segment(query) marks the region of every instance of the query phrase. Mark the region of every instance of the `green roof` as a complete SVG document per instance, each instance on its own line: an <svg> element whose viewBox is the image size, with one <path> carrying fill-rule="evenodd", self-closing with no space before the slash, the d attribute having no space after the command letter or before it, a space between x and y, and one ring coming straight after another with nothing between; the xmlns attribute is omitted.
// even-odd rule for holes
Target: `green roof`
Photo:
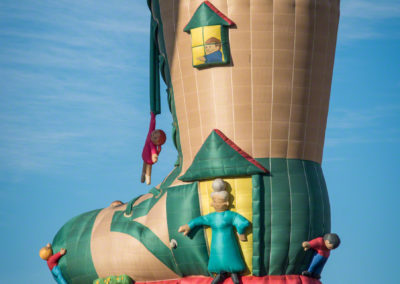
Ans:
<svg viewBox="0 0 400 284"><path fill-rule="evenodd" d="M190 32L190 30L199 27L215 25L230 26L234 24L230 19L223 14L208 1L204 1L197 9L189 22L184 29L185 32Z"/></svg>
<svg viewBox="0 0 400 284"><path fill-rule="evenodd" d="M236 144L224 135L221 131L214 129L208 137L196 155L191 166L188 169L179 179L183 181L192 181L208 179L219 177L250 176L256 174L265 174L270 172L266 169L254 159L237 146Z"/></svg>

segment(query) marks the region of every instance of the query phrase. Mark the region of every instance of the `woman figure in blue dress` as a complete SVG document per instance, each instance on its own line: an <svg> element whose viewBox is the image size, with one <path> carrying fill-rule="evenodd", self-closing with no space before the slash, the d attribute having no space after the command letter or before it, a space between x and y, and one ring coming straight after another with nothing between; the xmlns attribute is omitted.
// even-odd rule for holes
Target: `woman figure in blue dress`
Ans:
<svg viewBox="0 0 400 284"><path fill-rule="evenodd" d="M221 179L215 179L212 185L214 191L210 194L212 200L211 205L216 211L204 216L200 216L192 220L186 225L181 226L178 231L186 235L195 227L203 225L210 226L212 230L212 237L208 267L209 272L217 274L211 284L218 284L224 280L226 273L230 273L234 284L239 284L239 280L238 273L244 271L246 267L241 255L241 252L234 233L233 227L237 229L238 236L241 241L247 241L245 230L251 224L248 220L239 214L228 210L229 204L229 194L226 190L226 183Z"/></svg>

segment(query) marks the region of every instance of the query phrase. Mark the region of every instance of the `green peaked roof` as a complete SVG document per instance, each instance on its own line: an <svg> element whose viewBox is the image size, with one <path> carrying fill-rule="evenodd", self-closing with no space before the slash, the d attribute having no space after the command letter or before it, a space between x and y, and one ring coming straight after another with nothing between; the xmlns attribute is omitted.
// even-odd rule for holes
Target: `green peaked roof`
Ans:
<svg viewBox="0 0 400 284"><path fill-rule="evenodd" d="M232 141L224 135L221 131L214 129L208 137L196 155L191 166L188 169L184 175L178 178L183 181L191 181L215 178L220 177L247 176L258 174L265 174L270 172L266 169L253 158L246 153L241 149Z"/></svg>
<svg viewBox="0 0 400 284"><path fill-rule="evenodd" d="M223 14L214 6L208 1L204 1L197 9L188 24L185 26L184 31L189 33L191 29L206 26L217 25L230 26L234 24L230 19Z"/></svg>

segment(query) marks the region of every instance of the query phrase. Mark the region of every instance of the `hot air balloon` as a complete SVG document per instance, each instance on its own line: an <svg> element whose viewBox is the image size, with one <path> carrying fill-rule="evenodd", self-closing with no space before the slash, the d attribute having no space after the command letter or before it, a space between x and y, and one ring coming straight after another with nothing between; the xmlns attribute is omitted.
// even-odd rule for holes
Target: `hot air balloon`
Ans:
<svg viewBox="0 0 400 284"><path fill-rule="evenodd" d="M147 193L122 204L116 203L106 208L84 213L67 222L54 237L53 246L55 252L64 247L69 252L61 258L59 266L67 282L72 284L89 283L108 283L106 278L124 275L138 283L149 281L156 283L211 283L213 275L206 269L210 253L211 229L201 227L189 238L179 233L178 228L192 219L213 212L210 202L213 179L220 178L224 179L231 197L231 210L240 214L252 223L247 232L248 242L240 242L240 248L246 267L242 275L242 283L321 283L316 279L300 275L311 263L312 253L303 251L302 242L331 232L330 207L328 194L321 166L339 18L339 0L147 0L151 15L151 111L156 114L160 112L159 72L167 86L167 96L173 121L172 136L178 155L174 168L161 184L154 187Z"/></svg>

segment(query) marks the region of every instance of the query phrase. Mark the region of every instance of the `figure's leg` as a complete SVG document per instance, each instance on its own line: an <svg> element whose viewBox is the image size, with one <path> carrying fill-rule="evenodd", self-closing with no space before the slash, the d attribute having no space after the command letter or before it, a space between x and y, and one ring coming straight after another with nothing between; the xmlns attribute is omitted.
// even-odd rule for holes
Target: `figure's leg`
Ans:
<svg viewBox="0 0 400 284"><path fill-rule="evenodd" d="M143 164L141 176L141 183L144 183L145 181L146 167L147 163L146 165L146 162L143 161Z"/></svg>
<svg viewBox="0 0 400 284"><path fill-rule="evenodd" d="M226 277L225 273L223 272L221 272L217 274L213 280L211 284L218 284L222 282L223 282Z"/></svg>
<svg viewBox="0 0 400 284"><path fill-rule="evenodd" d="M146 184L150 185L149 184L151 183L151 179L152 165L150 164L146 164L145 179Z"/></svg>
<svg viewBox="0 0 400 284"><path fill-rule="evenodd" d="M58 284L67 284L66 280L65 280L62 275L61 273L57 279Z"/></svg>
<svg viewBox="0 0 400 284"><path fill-rule="evenodd" d="M211 283L212 284L218 284L223 280L221 274L217 274Z"/></svg>
<svg viewBox="0 0 400 284"><path fill-rule="evenodd" d="M231 278L234 284L240 284L239 277L237 273L232 273L231 276Z"/></svg>
<svg viewBox="0 0 400 284"><path fill-rule="evenodd" d="M317 253L315 253L312 261L308 270L312 277L316 278L320 278L320 274L321 274L325 264L327 260L327 258L322 256Z"/></svg>
<svg viewBox="0 0 400 284"><path fill-rule="evenodd" d="M67 284L66 280L63 278L60 268L57 266L55 266L52 271L51 271L55 280L58 284Z"/></svg>

